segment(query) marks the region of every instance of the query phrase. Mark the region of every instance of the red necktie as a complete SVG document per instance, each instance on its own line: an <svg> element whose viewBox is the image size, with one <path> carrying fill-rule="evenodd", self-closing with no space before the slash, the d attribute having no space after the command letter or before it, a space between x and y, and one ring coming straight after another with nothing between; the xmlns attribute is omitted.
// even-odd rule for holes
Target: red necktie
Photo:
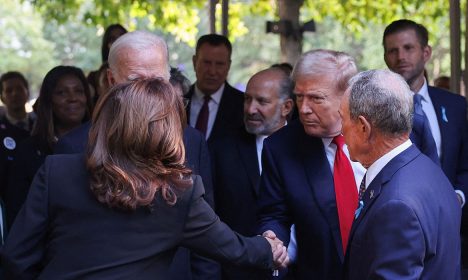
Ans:
<svg viewBox="0 0 468 280"><path fill-rule="evenodd" d="M196 129L200 131L206 136L208 124L209 114L209 102L211 98L209 95L205 95L204 98L204 102L198 115L197 121L195 127Z"/></svg>
<svg viewBox="0 0 468 280"><path fill-rule="evenodd" d="M349 159L342 150L344 142L344 138L342 135L338 135L332 140L337 146L334 163L334 181L336 201L342 240L343 252L345 252L347 246L350 230L354 219L354 215L358 201L357 187L356 186L354 175Z"/></svg>

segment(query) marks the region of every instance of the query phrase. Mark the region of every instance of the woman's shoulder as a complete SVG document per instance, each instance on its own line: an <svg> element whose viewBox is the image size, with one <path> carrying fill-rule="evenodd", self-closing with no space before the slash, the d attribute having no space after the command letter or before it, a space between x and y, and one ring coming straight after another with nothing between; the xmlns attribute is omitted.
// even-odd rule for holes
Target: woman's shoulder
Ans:
<svg viewBox="0 0 468 280"><path fill-rule="evenodd" d="M44 163L44 167L47 171L51 171L55 174L61 175L64 174L83 174L87 172L86 169L85 158L84 154L57 154L55 155L51 155L47 156Z"/></svg>

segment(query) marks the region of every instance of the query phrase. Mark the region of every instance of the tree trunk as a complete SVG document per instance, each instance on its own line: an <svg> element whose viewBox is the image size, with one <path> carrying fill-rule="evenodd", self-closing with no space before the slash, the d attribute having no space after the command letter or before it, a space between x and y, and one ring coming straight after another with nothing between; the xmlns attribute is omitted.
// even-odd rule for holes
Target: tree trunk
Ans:
<svg viewBox="0 0 468 280"><path fill-rule="evenodd" d="M294 65L297 60L302 52L302 41L303 39L302 32L300 29L299 17L299 13L300 9L303 4L304 0L277 0L278 6L279 16L280 20L288 20L292 23L293 31L291 34L280 34L281 58L282 62L287 62Z"/></svg>

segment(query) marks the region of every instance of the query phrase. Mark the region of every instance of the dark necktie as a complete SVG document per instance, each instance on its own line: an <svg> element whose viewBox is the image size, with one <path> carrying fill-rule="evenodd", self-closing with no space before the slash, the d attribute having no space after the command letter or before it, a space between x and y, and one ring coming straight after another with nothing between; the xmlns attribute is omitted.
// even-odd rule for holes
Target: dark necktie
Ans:
<svg viewBox="0 0 468 280"><path fill-rule="evenodd" d="M410 137L412 141L421 151L438 165L440 165L440 163L437 152L437 148L433 137L431 131L428 119L422 108L422 104L421 102L423 98L420 94L414 94L413 99L414 105L413 128Z"/></svg>
<svg viewBox="0 0 468 280"><path fill-rule="evenodd" d="M204 98L204 102L198 115L197 121L195 127L196 129L200 131L206 136L208 124L209 114L209 102L211 98L209 95L205 95Z"/></svg>
<svg viewBox="0 0 468 280"><path fill-rule="evenodd" d="M350 231L354 218L358 197L354 174L349 160L343 151L344 138L342 135L338 135L332 140L337 146L334 163L334 182L336 201L340 227L340 231L342 239L343 252L345 252L348 241Z"/></svg>

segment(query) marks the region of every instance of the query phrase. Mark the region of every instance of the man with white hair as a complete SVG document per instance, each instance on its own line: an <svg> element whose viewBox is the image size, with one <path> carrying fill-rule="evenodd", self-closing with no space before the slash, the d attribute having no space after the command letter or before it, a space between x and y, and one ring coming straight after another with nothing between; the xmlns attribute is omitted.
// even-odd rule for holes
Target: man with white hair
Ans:
<svg viewBox="0 0 468 280"><path fill-rule="evenodd" d="M338 111L348 80L358 72L354 60L346 53L327 50L315 50L304 53L294 67L291 78L295 84L294 91L300 122L293 122L266 139L263 148L262 175L260 181L259 213L260 233L266 236L276 236L286 244L289 244L291 224L295 224L297 247L297 259L294 271L297 279L341 279L344 254L357 203L357 187L360 183L365 171L361 164L350 162L341 132L341 118Z"/></svg>
<svg viewBox="0 0 468 280"><path fill-rule="evenodd" d="M360 186L359 199L359 207L356 211L345 262L345 279L353 280L370 279L460 279L460 240L459 236L461 213L453 187L439 166L414 146L409 138L412 127L413 101L413 93L403 78L389 70L371 70L359 74L351 80L340 109L344 137L352 160L359 162L368 169Z"/></svg>
<svg viewBox="0 0 468 280"><path fill-rule="evenodd" d="M112 45L109 54L109 68L107 73L109 84L113 85L133 80L145 78L159 78L169 81L170 71L167 46L164 40L156 35L145 31L135 31L126 33L117 39ZM183 140L185 145L187 166L192 169L194 174L198 174L202 177L205 190L205 198L209 204L213 206L212 184L209 154L203 135L193 128L187 126L184 130ZM171 279L217 279L219 269L217 264L199 256L194 256L190 259L193 273L191 273L188 252L180 250L174 259L174 263L171 269L174 275ZM89 122L68 133L60 139L54 150L55 154L68 153L80 153L85 151L90 127Z"/></svg>

